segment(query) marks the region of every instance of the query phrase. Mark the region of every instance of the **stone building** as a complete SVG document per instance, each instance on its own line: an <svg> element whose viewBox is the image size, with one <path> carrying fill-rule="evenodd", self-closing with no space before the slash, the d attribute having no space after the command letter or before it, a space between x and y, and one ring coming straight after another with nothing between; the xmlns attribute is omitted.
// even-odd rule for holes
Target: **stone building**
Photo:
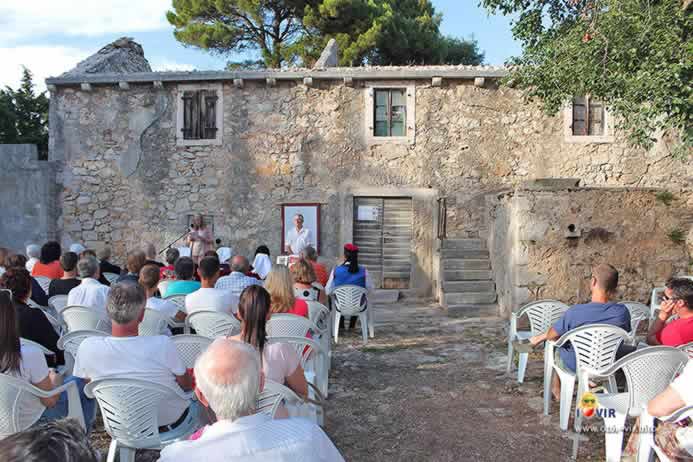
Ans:
<svg viewBox="0 0 693 462"><path fill-rule="evenodd" d="M268 244L273 255L281 253L283 204L320 204L320 256L332 264L347 241L357 243L380 288L395 288L406 294L433 295L457 311L498 301L504 313L536 295L573 301L584 297L585 269L592 263L643 243L642 251L620 258L626 297L644 300L652 286L673 273L688 272L689 256L686 244L666 237L690 234L692 162L673 159L664 140L648 151L632 148L614 128L609 112L597 102L580 97L559 116L548 116L516 90L501 84L504 68L455 66L286 69L261 71L151 72L139 45L121 39L61 77L50 78L50 160L60 165L57 226L64 241L81 241L90 247L109 243L118 256L147 239L162 247L186 230L191 215L199 212L211 219L216 237L242 254L251 254L257 245ZM656 200L662 188L673 193L673 201ZM557 282L558 275L576 279L570 283ZM579 272L568 271L579 260Z"/></svg>

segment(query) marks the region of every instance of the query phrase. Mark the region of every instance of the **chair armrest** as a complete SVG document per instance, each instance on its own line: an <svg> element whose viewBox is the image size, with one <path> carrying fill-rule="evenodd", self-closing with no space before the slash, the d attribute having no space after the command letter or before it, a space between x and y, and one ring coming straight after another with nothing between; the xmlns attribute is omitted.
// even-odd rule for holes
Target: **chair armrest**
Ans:
<svg viewBox="0 0 693 462"><path fill-rule="evenodd" d="M665 422L677 422L684 419L689 417L693 418L693 406L687 406L682 408L681 408L669 415L658 418L658 420Z"/></svg>
<svg viewBox="0 0 693 462"><path fill-rule="evenodd" d="M37 387L33 386L32 394L40 398L50 398L62 392L66 392L68 397L68 416L77 420L82 428L86 430L79 392L76 382L69 382L48 391L42 390Z"/></svg>

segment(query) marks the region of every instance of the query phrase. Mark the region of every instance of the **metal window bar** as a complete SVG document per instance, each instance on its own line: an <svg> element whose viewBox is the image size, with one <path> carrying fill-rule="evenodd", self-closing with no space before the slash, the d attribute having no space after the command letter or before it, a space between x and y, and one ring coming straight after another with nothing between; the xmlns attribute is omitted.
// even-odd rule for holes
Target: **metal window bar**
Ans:
<svg viewBox="0 0 693 462"><path fill-rule="evenodd" d="M438 222L437 237L442 240L446 238L447 230L447 204L446 197L442 197L437 200L438 204Z"/></svg>

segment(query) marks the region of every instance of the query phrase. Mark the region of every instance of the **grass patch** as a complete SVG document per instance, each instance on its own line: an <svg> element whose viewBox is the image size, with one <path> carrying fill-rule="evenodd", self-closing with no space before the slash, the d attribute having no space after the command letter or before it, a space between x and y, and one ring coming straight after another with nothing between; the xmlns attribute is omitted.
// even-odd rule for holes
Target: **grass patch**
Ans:
<svg viewBox="0 0 693 462"><path fill-rule="evenodd" d="M670 231L667 235L667 236L673 243L678 244L683 243L685 240L685 235L684 231L679 228L675 228Z"/></svg>
<svg viewBox="0 0 693 462"><path fill-rule="evenodd" d="M671 205L674 199L674 195L671 192L667 191L661 191L656 194L656 199L660 202L667 206Z"/></svg>

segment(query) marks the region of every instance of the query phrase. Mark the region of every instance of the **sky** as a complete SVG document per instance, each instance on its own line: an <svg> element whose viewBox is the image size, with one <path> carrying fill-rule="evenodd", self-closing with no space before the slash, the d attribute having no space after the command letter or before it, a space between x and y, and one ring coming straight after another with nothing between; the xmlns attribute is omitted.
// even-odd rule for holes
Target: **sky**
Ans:
<svg viewBox="0 0 693 462"><path fill-rule="evenodd" d="M33 72L39 91L45 90L44 78L58 75L72 68L76 63L94 53L107 44L122 36L130 36L142 45L153 70L204 70L223 69L227 61L243 59L238 56L216 56L195 48L185 47L175 40L172 33L173 27L166 21L165 12L172 6L170 0L18 0L0 0L0 87L10 86L16 88L21 77L22 66L28 67ZM508 17L490 15L478 5L478 0L432 0L437 10L443 13L442 33L462 38L474 37L485 54L485 64L501 64L509 57L520 53L521 47L512 37Z"/></svg>

